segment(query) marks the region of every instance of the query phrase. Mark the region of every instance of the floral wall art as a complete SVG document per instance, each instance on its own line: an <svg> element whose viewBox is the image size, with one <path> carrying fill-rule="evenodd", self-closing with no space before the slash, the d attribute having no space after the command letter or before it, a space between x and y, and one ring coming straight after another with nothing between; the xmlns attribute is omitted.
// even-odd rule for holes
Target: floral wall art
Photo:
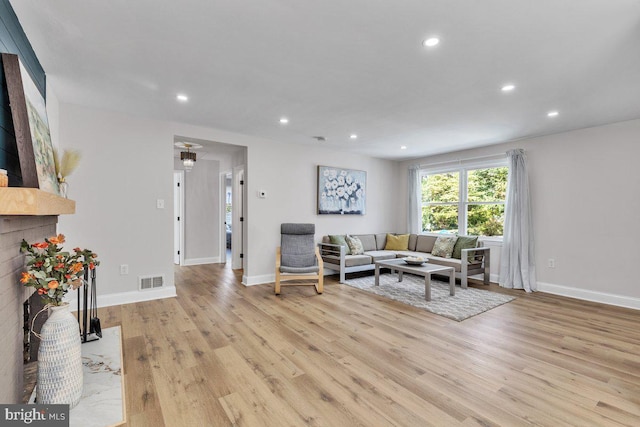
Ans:
<svg viewBox="0 0 640 427"><path fill-rule="evenodd" d="M318 214L348 214L361 215L365 214L366 202L366 171L355 170L324 166L318 166Z"/></svg>

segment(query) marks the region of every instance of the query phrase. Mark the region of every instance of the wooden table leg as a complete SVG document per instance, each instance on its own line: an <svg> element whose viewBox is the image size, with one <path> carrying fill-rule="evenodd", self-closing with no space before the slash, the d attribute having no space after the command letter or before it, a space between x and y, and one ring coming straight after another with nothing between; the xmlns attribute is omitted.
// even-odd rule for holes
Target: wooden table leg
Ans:
<svg viewBox="0 0 640 427"><path fill-rule="evenodd" d="M431 301L431 274L426 272L425 277L425 300L427 301Z"/></svg>
<svg viewBox="0 0 640 427"><path fill-rule="evenodd" d="M398 271L398 282L402 282L403 278L403 273L402 271Z"/></svg>
<svg viewBox="0 0 640 427"><path fill-rule="evenodd" d="M379 286L379 282L380 266L377 264L375 264L375 286Z"/></svg>

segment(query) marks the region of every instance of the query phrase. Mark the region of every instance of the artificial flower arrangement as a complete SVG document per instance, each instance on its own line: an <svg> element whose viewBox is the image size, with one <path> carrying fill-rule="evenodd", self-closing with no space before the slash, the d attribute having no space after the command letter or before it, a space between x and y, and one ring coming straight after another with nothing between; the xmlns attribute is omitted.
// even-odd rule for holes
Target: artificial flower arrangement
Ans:
<svg viewBox="0 0 640 427"><path fill-rule="evenodd" d="M28 255L27 271L22 273L20 281L24 286L35 288L46 304L57 306L62 304L64 295L70 290L78 289L83 283L84 272L95 268L100 262L96 260L97 254L87 249L74 248L73 253L62 251L61 244L65 242L65 236L61 234L43 240L45 241L30 244L23 239L20 250Z"/></svg>

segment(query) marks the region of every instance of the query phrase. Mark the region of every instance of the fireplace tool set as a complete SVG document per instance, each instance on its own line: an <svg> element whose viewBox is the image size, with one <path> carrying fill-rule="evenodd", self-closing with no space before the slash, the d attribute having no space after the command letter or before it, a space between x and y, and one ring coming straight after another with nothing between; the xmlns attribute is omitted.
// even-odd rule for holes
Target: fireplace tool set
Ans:
<svg viewBox="0 0 640 427"><path fill-rule="evenodd" d="M97 298L97 293L96 268L84 272L84 280L85 286L78 290L78 320L82 344L83 343L97 340L102 338L102 332L99 317L98 319Z"/></svg>

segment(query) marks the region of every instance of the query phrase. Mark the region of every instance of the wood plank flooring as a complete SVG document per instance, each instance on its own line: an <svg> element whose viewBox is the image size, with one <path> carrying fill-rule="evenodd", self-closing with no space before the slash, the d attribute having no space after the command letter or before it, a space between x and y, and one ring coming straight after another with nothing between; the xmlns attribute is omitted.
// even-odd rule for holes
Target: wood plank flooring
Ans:
<svg viewBox="0 0 640 427"><path fill-rule="evenodd" d="M312 286L286 287L278 298L270 285L243 287L238 273L220 264L176 268L176 298L99 309L103 327L121 325L123 330L126 401L129 426L581 426L640 426L640 312L545 294L504 290L494 285L477 287L517 295L516 300L460 323L337 283L328 276L324 295L317 296Z"/></svg>

